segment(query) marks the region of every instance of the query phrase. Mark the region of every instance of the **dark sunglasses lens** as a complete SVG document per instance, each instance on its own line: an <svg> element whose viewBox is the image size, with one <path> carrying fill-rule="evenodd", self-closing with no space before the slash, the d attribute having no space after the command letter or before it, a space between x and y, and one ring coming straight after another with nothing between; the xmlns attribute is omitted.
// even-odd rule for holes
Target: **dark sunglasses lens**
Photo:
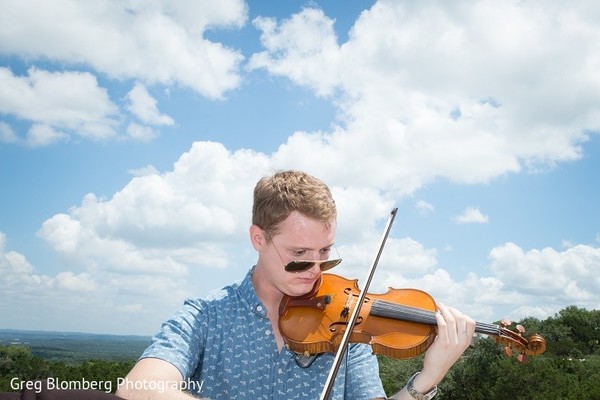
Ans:
<svg viewBox="0 0 600 400"><path fill-rule="evenodd" d="M287 272L297 272L307 270L311 268L315 263L316 262L310 261L292 261L287 264L284 267Z"/></svg>
<svg viewBox="0 0 600 400"><path fill-rule="evenodd" d="M298 272L307 270L311 268L316 264L312 261L291 261L284 267L287 272ZM333 260L329 260L322 262L319 264L321 271L326 271L331 269L341 263L342 259L335 259Z"/></svg>
<svg viewBox="0 0 600 400"><path fill-rule="evenodd" d="M321 263L320 266L321 271L326 271L331 269L340 264L342 260L340 259L336 259L332 260L329 260Z"/></svg>

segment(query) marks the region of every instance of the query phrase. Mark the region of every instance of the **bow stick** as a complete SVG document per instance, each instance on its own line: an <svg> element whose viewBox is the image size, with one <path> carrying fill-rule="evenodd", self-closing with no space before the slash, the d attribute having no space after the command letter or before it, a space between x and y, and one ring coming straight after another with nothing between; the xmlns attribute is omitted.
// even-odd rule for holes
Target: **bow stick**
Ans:
<svg viewBox="0 0 600 400"><path fill-rule="evenodd" d="M367 293L368 289L381 255L395 217L397 212L397 208L394 208L391 212L386 225L378 250L364 283L363 288L360 292L356 305L353 311L342 339L335 356L333 364L320 397L320 400L326 400L329 398L333 385L334 380L341 364L342 358L347 349L351 334L353 330L362 305Z"/></svg>

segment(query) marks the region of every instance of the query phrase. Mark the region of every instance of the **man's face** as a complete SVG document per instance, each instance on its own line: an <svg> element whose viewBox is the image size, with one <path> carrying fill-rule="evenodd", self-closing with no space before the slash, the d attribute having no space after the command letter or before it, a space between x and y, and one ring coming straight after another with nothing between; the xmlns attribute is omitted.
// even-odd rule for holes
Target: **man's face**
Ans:
<svg viewBox="0 0 600 400"><path fill-rule="evenodd" d="M333 220L326 226L322 222L311 219L297 212L292 212L279 226L279 230L265 247L264 260L276 287L284 293L291 296L297 296L305 294L310 291L321 274L321 270L318 263L306 270L297 272L286 272L283 266L291 261L300 260L316 261L328 259L335 240L336 224Z"/></svg>

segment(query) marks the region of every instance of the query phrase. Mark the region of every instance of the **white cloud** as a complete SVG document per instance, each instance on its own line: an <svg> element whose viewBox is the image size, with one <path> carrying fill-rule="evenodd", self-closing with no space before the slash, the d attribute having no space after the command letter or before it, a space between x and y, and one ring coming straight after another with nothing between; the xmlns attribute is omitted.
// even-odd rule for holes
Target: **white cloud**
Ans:
<svg viewBox="0 0 600 400"><path fill-rule="evenodd" d="M26 136L26 142L29 146L34 147L43 146L51 144L59 141L66 140L70 137L68 135L57 130L51 126L43 124L33 124L29 130Z"/></svg>
<svg viewBox="0 0 600 400"><path fill-rule="evenodd" d="M232 264L225 249L228 242L245 241L250 219L249 215L252 190L255 182L266 170L266 159L263 155L244 150L230 153L220 144L198 142L176 162L172 171L162 174L156 172L135 177L110 199L101 199L92 194L87 195L80 206L72 208L68 214L58 214L45 221L38 234L71 264L81 266L89 270L101 270L118 274L140 274L161 275L166 282L186 276L191 268L221 268ZM130 290L138 290L130 284Z"/></svg>
<svg viewBox="0 0 600 400"><path fill-rule="evenodd" d="M381 189L410 193L437 178L464 183L487 182L494 178L526 167L533 171L581 157L581 144L589 133L600 130L600 78L592 66L600 67L600 28L589 16L592 11L584 8L597 6L556 3L550 8L545 3L463 2L448 4L441 1L416 6L408 1L381 1L362 13L350 32L347 43L338 44L332 28L333 20L318 10L308 8L283 21L262 18L254 21L266 51L253 55L250 65L288 78L297 84L311 88L319 95L332 95L345 125L327 133L295 132L275 155L276 163L306 169L319 164L321 174L341 183L360 182ZM298 31L311 32L310 42ZM301 158L296 157L299 151L306 155ZM355 159L370 160L358 164Z"/></svg>
<svg viewBox="0 0 600 400"><path fill-rule="evenodd" d="M248 245L247 230L249 225L252 188L259 177L273 169L266 155L245 150L230 152L218 143L198 142L173 165L173 170L160 174L156 171L135 177L110 199L100 199L91 193L67 214L57 214L44 223L38 234L60 255L67 270L53 277L36 274L35 268L17 253L4 251L4 240L0 241L4 261L0 262L6 288L27 285L29 293L42 289L57 299L68 298L67 293L90 291L95 296L117 296L119 304L112 302L106 304L118 318L129 318L133 309L161 311L145 321L150 329L188 294L213 290L217 284L214 279L237 279L256 258ZM435 299L454 306L481 321L489 322L503 316L518 319L529 309L542 319L570 304L586 307L600 307L594 294L600 290L600 279L596 278L600 262L600 249L582 245L570 247L562 252L549 249L524 251L513 243L491 249L488 276L471 273L462 278L453 276L437 262L437 249L427 247L412 238L388 238L372 288L372 292L382 292L389 288L417 287L430 293ZM372 261L381 233L382 216L394 205L379 192L367 188L333 186L332 190L339 204L339 252L344 261L336 273L360 278Z"/></svg>
<svg viewBox="0 0 600 400"><path fill-rule="evenodd" d="M0 142L8 143L12 143L16 142L18 138L12 129L8 124L3 121L0 121Z"/></svg>
<svg viewBox="0 0 600 400"><path fill-rule="evenodd" d="M330 95L338 82L336 73L338 69L339 58L337 40L333 27L333 20L325 16L322 10L313 8L307 8L303 12L293 15L290 19L283 21L279 26L273 18L257 17L253 22L254 26L262 31L261 42L266 51L254 54L249 61L249 67L253 69L260 68L267 68L272 74L284 75L296 82L310 86L320 95Z"/></svg>
<svg viewBox="0 0 600 400"><path fill-rule="evenodd" d="M130 123L127 127L126 131L129 137L135 140L143 142L148 142L156 138L157 134L153 128L134 123Z"/></svg>
<svg viewBox="0 0 600 400"><path fill-rule="evenodd" d="M55 276L55 283L57 287L62 290L80 292L85 293L89 293L97 290L96 284L93 280L90 275L86 273L76 274L70 271L64 271Z"/></svg>
<svg viewBox="0 0 600 400"><path fill-rule="evenodd" d="M29 131L27 141L32 146L48 144L67 137L66 132L72 135L94 139L105 139L117 135L115 131L117 108L110 100L106 90L98 86L96 78L89 73L69 72L52 72L31 68L27 71L27 76L15 76L10 69L0 66L0 85L3 89L0 93L0 113L10 114L20 119L33 121L33 125Z"/></svg>
<svg viewBox="0 0 600 400"><path fill-rule="evenodd" d="M0 266L6 274L11 271L20 274L30 274L33 270L33 266L27 261L23 255L13 251L5 252L5 245L6 237L4 233L0 231L0 254L2 254L2 261L0 264Z"/></svg>
<svg viewBox="0 0 600 400"><path fill-rule="evenodd" d="M126 108L144 123L152 125L172 125L174 122L172 118L167 115L160 113L157 106L157 101L150 95L145 87L138 82L127 95L127 99L129 102Z"/></svg>
<svg viewBox="0 0 600 400"><path fill-rule="evenodd" d="M188 269L183 263L179 262L155 249L145 249L141 246L137 247L126 240L96 231L104 226L88 226L84 222L64 214L58 214L45 221L38 234L51 244L56 251L71 261L73 265L79 264L87 268L101 268L108 271L127 272L140 272L152 274L168 274L175 277L185 275ZM85 201L90 208L95 200L88 197Z"/></svg>
<svg viewBox="0 0 600 400"><path fill-rule="evenodd" d="M174 84L189 87L210 98L221 98L225 92L239 86L238 65L242 59L241 53L205 39L201 36L208 27L239 27L245 22L247 10L243 0L226 0L215 2L178 1L128 2L76 2L65 0L58 0L51 3L41 3L31 0L10 0L3 3L0 19L0 51L30 59L46 59L75 64L85 64L97 71L110 77L121 79L134 78L151 83Z"/></svg>
<svg viewBox="0 0 600 400"><path fill-rule="evenodd" d="M600 278L598 278L600 267L600 248L583 245L577 245L560 252L551 248L524 250L512 242L490 250L490 263L487 269L489 276L480 276L471 272L463 279L458 279L436 265L428 265L427 269L411 278L406 269L397 269L395 274L384 268L384 276L375 279L375 287L382 292L386 287L403 288L419 288L426 291L438 301L454 306L482 322L490 322L505 317L515 320L531 316L544 319L563 309L567 305L575 305L589 309L599 309L600 301L597 295L600 291ZM408 251L406 255L423 253L416 248Z"/></svg>
<svg viewBox="0 0 600 400"><path fill-rule="evenodd" d="M64 68L90 68L92 72L50 72L31 67L26 77L15 76L8 68L0 67L0 113L31 122L32 126L22 141L8 122L4 122L0 131L1 142L23 143L32 147L42 146L68 140L73 136L96 140L127 136L132 139L147 142L158 136L154 129L130 122L123 134L119 135L121 121L118 108L112 103L106 90L99 86L94 74L113 79L134 79L138 82L127 96L127 109L143 123L149 125L171 125L175 122L170 116L160 113L155 99L150 96L142 83L172 85L190 88L211 99L223 99L225 92L240 85L239 65L243 58L240 52L202 38L206 29L241 27L246 21L247 8L242 0L227 0L213 3L189 1L174 2L166 1L113 3L109 2L83 3L61 0L42 5L30 0L3 2L0 16L0 52L25 59L30 63L54 61Z"/></svg>
<svg viewBox="0 0 600 400"><path fill-rule="evenodd" d="M467 207L462 214L454 218L454 222L455 221L460 224L475 223L489 223L489 217L481 212L478 207Z"/></svg>
<svg viewBox="0 0 600 400"><path fill-rule="evenodd" d="M435 207L431 204L423 200L419 200L415 205L415 207L418 211L419 213L424 215L432 213L435 209Z"/></svg>
<svg viewBox="0 0 600 400"><path fill-rule="evenodd" d="M90 240L89 237L77 238L78 231L64 223L55 234L68 242L60 249L68 260L76 259L71 268L84 268L83 272L69 270L65 263L65 269L53 276L41 273L20 253L6 249L6 235L0 231L0 291L3 295L0 310L6 309L11 311L0 313L1 325L19 328L32 328L24 324L33 323L34 329L54 329L58 326L65 330L104 332L142 333L147 334L155 329L157 322L151 319L155 315L167 316L185 297L190 295L186 286L186 274L178 273L176 269L158 265L156 270L151 270L158 261L151 260L142 268L126 268L130 262L135 262L135 255L119 252L116 246L104 246L97 241ZM115 272L110 269L116 255L121 257L122 269ZM143 316L133 328L126 323L131 321L132 311ZM85 246L101 245L95 252ZM73 255L76 250L81 250L81 254ZM130 303L133 298L139 303ZM102 250L107 252L101 256Z"/></svg>
<svg viewBox="0 0 600 400"><path fill-rule="evenodd" d="M134 303L136 304L129 304L121 306L118 307L117 310L122 312L131 313L133 314L141 312L143 310L143 306L138 303Z"/></svg>
<svg viewBox="0 0 600 400"><path fill-rule="evenodd" d="M74 120L78 120L82 122L102 120L116 110L115 106L111 103L105 90L99 87L96 79L91 73L69 72L52 72L31 68L27 72L27 76L15 76L10 69L0 66L0 79L3 89L0 99L1 110L5 113L10 113L22 118L58 124Z"/></svg>
<svg viewBox="0 0 600 400"><path fill-rule="evenodd" d="M492 249L490 253L491 262L490 270L508 286L519 290L526 295L542 296L553 303L572 304L582 304L588 307L592 306L597 308L600 304L597 294L600 290L600 248L584 245L576 245L561 252L551 248L537 249L525 251L512 242Z"/></svg>
<svg viewBox="0 0 600 400"><path fill-rule="evenodd" d="M403 287L405 282L412 277L421 276L431 271L437 263L437 251L433 249L427 249L420 243L410 238L388 238L378 264L376 277L371 288L373 292L383 292L390 286ZM344 276L356 277L361 281L373 262L379 246L382 232L368 231L372 238L359 241L354 241L347 245L339 246L339 252L343 261L341 265L337 267L335 273Z"/></svg>
<svg viewBox="0 0 600 400"><path fill-rule="evenodd" d="M160 173L159 172L153 165L148 165L146 166L141 168L128 170L128 173L134 176L156 175Z"/></svg>

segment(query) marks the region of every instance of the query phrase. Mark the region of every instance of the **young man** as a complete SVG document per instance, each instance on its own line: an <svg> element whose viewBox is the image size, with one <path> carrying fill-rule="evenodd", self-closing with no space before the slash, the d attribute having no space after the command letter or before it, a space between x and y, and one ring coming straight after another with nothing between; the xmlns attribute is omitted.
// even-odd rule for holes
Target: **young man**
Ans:
<svg viewBox="0 0 600 400"><path fill-rule="evenodd" d="M278 308L283 295L298 296L310 291L322 273L321 266L327 268L336 263L320 263L329 259L336 232L336 206L328 187L318 179L300 171L283 171L260 180L255 188L250 241L258 253L257 263L241 282L228 286L209 298L189 300L161 329L116 393L126 399L191 399L195 396L212 399L319 399L335 355L323 354L308 362L286 348L278 326ZM414 376L404 388L391 398L397 399L427 399L433 396L437 384L470 344L476 324L457 310L438 305L438 336L426 353L422 372ZM386 397L379 377L377 360L367 344L351 344L337 375L331 395L331 399L381 399ZM314 263L288 263L299 260L312 260Z"/></svg>

